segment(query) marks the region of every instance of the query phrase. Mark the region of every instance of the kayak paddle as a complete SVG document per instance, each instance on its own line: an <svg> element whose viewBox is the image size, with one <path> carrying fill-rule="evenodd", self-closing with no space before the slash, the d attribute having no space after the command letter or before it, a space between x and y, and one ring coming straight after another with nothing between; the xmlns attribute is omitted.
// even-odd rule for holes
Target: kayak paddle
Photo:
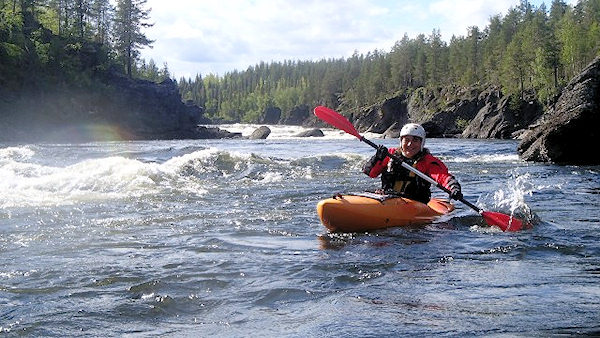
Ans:
<svg viewBox="0 0 600 338"><path fill-rule="evenodd" d="M354 136L372 147L377 149L378 145L360 135L351 122L342 115L331 109L323 106L319 106L314 109L314 114L320 119L326 122L332 126L342 130ZM485 211L463 198L457 199L479 213L490 226L497 226L503 231L510 231L512 232L521 230L523 226L523 222L515 217L496 212ZM424 173L411 166L396 155L388 152L387 156L401 163L401 166L417 175L438 188L449 194L451 193L449 189L440 184Z"/></svg>

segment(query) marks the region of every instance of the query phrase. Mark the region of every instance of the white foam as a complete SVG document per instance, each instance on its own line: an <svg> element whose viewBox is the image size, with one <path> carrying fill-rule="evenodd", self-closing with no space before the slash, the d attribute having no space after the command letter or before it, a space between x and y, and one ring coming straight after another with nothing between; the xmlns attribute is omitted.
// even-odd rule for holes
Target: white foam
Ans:
<svg viewBox="0 0 600 338"><path fill-rule="evenodd" d="M35 155L35 152L28 147L9 147L0 149L0 161L5 160L27 160L31 158Z"/></svg>
<svg viewBox="0 0 600 338"><path fill-rule="evenodd" d="M314 129L315 128L308 128L300 126L282 125L270 125L248 124L227 124L223 125L218 125L219 128L232 132L241 133L243 137L249 136L257 129L261 126L267 126L271 131L267 139L290 139L297 138L300 133ZM336 128L316 128L321 130L324 135L321 139L351 139L355 137ZM380 138L381 134L366 133L362 136L369 138Z"/></svg>
<svg viewBox="0 0 600 338"><path fill-rule="evenodd" d="M507 183L506 188L497 190L492 193L492 207L484 207L484 209L497 210L504 212L506 212L512 216L524 219L527 221L534 216L525 200L525 196L531 195L535 188L531 183L531 179L529 174L520 174L513 172L511 177Z"/></svg>
<svg viewBox="0 0 600 338"><path fill-rule="evenodd" d="M3 178L0 182L0 207L39 206L72 204L81 202L136 197L147 194L159 194L164 191L181 190L201 195L207 192L202 186L202 182L191 177L181 174L184 167L190 163L189 159L174 158L171 163L145 163L137 160L114 156L105 158L85 160L66 167L51 167L30 163L6 160L0 166L0 174Z"/></svg>
<svg viewBox="0 0 600 338"><path fill-rule="evenodd" d="M259 180L263 183L271 183L284 181L283 180L284 177L282 173L278 172L268 172L261 175L263 176L262 180Z"/></svg>
<svg viewBox="0 0 600 338"><path fill-rule="evenodd" d="M455 162L459 162L463 163L467 162L486 163L516 163L520 161L518 154L494 154L490 155L478 155L467 157L458 157L450 159Z"/></svg>

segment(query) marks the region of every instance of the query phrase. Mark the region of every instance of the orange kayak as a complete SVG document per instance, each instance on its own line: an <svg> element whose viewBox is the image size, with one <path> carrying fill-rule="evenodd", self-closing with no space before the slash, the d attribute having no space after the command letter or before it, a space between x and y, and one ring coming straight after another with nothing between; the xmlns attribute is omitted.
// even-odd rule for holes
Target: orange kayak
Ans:
<svg viewBox="0 0 600 338"><path fill-rule="evenodd" d="M317 213L324 226L332 232L362 232L390 227L414 225L430 223L438 217L454 210L454 206L446 200L433 198L427 204L401 197L368 193L356 193L358 194L339 195L320 201L317 205Z"/></svg>

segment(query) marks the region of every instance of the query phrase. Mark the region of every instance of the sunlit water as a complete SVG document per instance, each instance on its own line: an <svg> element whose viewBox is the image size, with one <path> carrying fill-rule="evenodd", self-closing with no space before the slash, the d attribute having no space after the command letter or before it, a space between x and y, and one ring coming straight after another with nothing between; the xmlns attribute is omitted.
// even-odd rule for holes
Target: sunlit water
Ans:
<svg viewBox="0 0 600 338"><path fill-rule="evenodd" d="M466 199L488 210L513 213L533 224L531 228L514 234L488 227L474 211L459 203L456 211L433 224L409 228L394 228L370 233L328 234L316 216L315 203L336 193L377 188L378 182L360 173L361 163L374 152L370 147L338 131L328 130L325 138L295 138L298 127L275 127L267 140L209 140L56 144L0 144L0 333L12 335L63 336L165 335L170 336L387 336L474 335L533 336L600 333L600 168L550 165L523 162L516 156L516 141L429 139L426 145L448 165L462 183ZM256 126L227 126L227 130L250 134ZM380 143L395 147L397 141L374 139Z"/></svg>

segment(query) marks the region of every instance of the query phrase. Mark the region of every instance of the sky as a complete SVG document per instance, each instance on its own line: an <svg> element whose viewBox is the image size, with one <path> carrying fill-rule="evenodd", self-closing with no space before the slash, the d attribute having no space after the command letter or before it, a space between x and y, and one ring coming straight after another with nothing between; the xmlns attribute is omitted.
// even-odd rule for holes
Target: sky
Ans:
<svg viewBox="0 0 600 338"><path fill-rule="evenodd" d="M161 69L166 62L172 77L179 79L211 74L221 76L234 70L243 71L263 61L267 63L288 60L315 61L326 58L348 58L355 52L363 54L376 50L389 52L394 44L407 34L410 39L421 33L429 36L434 29L439 29L444 40L448 42L452 36L466 36L468 27L477 26L483 29L489 24L489 17L498 14L505 15L508 9L519 5L519 0L293 0L147 0L145 8L150 10L150 23L155 24L143 30L148 38L155 40L153 47L141 49L141 57L148 62L151 58ZM550 8L551 0L529 0L536 8L544 2Z"/></svg>

